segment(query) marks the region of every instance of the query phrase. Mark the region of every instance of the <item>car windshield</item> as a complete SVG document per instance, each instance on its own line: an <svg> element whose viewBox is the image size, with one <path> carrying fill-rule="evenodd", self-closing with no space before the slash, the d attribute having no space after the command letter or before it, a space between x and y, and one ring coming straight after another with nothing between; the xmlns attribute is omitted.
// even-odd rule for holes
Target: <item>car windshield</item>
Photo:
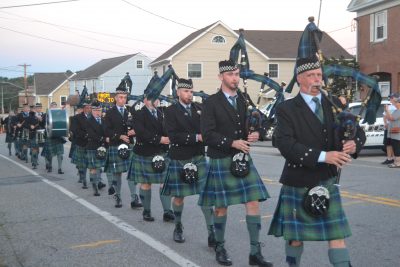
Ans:
<svg viewBox="0 0 400 267"><path fill-rule="evenodd" d="M350 112L355 115L359 115L361 109L361 105L356 105L358 106L354 106L350 108ZM378 109L376 117L378 118L382 118L383 116L384 109L384 105L382 104L381 104ZM363 117L365 114L365 108L363 112L361 115Z"/></svg>

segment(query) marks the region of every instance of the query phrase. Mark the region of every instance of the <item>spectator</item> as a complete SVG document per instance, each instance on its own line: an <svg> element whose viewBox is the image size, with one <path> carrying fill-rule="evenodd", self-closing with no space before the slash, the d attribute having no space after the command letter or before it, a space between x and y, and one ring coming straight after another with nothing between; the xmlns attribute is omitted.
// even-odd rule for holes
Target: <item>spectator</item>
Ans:
<svg viewBox="0 0 400 267"><path fill-rule="evenodd" d="M391 99L391 103L396 107L396 109L392 114L389 112L389 108L387 105L385 108L385 117L390 123L388 129L388 137L390 138L392 147L393 147L394 157L394 161L393 163L388 165L388 167L393 168L400 168L400 93L399 95L398 93L393 95Z"/></svg>
<svg viewBox="0 0 400 267"><path fill-rule="evenodd" d="M390 121L386 119L386 110L383 114L384 118L384 127L385 125L384 138L383 143L386 149L387 156L386 160L380 163L386 165L395 163L394 162L394 157L393 148L391 144L391 138L388 137L388 128L390 125ZM392 102L391 102L388 106L388 111L391 115L396 109ZM393 98L394 94L391 94L389 97L389 101L391 101Z"/></svg>

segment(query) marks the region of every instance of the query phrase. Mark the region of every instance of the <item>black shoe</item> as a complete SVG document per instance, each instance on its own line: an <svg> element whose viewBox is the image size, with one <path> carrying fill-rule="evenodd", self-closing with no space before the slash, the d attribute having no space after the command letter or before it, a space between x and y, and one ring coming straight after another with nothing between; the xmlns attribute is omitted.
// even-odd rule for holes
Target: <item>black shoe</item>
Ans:
<svg viewBox="0 0 400 267"><path fill-rule="evenodd" d="M37 169L37 166L35 165L34 164L32 169Z"/></svg>
<svg viewBox="0 0 400 267"><path fill-rule="evenodd" d="M108 195L112 195L115 194L115 190L113 186L109 187L108 191Z"/></svg>
<svg viewBox="0 0 400 267"><path fill-rule="evenodd" d="M98 181L98 189L102 189L102 188L106 187L106 184L105 184L100 181L99 183Z"/></svg>
<svg viewBox="0 0 400 267"><path fill-rule="evenodd" d="M387 160L384 161L380 163L384 165L385 165L394 163L394 160L385 159Z"/></svg>
<svg viewBox="0 0 400 267"><path fill-rule="evenodd" d="M154 221L154 217L151 216L151 211L149 210L144 210L142 214L143 214L143 220L146 221L150 222Z"/></svg>
<svg viewBox="0 0 400 267"><path fill-rule="evenodd" d="M173 222L175 220L175 216L172 211L173 210L167 210L169 211L165 211L163 215L163 221L166 222Z"/></svg>
<svg viewBox="0 0 400 267"><path fill-rule="evenodd" d="M210 247L215 248L216 244L215 233L213 228L212 231L208 236L208 247Z"/></svg>
<svg viewBox="0 0 400 267"><path fill-rule="evenodd" d="M83 181L83 184L82 189L88 189L86 181Z"/></svg>
<svg viewBox="0 0 400 267"><path fill-rule="evenodd" d="M58 169L58 174L64 174L64 172L60 169Z"/></svg>
<svg viewBox="0 0 400 267"><path fill-rule="evenodd" d="M131 208L134 209L143 207L142 203L139 202L139 198L136 194L134 198L134 199L131 203Z"/></svg>
<svg viewBox="0 0 400 267"><path fill-rule="evenodd" d="M183 227L181 223L177 223L174 230L173 234L173 238L175 242L179 243L183 243L185 242L185 238L183 236Z"/></svg>
<svg viewBox="0 0 400 267"><path fill-rule="evenodd" d="M232 260L230 259L228 254L224 247L218 251L216 251L216 261L221 265L228 266L232 265Z"/></svg>
<svg viewBox="0 0 400 267"><path fill-rule="evenodd" d="M257 254L253 255L249 255L249 265L256 265L262 267L273 267L273 263L265 261L264 257L262 256L261 252L257 252Z"/></svg>
<svg viewBox="0 0 400 267"><path fill-rule="evenodd" d="M100 196L98 189L98 187L96 183L92 183L92 185L94 192L94 196Z"/></svg>
<svg viewBox="0 0 400 267"><path fill-rule="evenodd" d="M116 201L115 208L121 208L122 206L122 201L120 197L118 196L120 195L114 195L114 197Z"/></svg>

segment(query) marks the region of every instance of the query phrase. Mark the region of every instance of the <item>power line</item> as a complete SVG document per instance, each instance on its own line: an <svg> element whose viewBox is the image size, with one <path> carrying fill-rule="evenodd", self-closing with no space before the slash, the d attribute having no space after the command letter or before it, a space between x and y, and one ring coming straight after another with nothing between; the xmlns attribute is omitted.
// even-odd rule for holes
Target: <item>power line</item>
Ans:
<svg viewBox="0 0 400 267"><path fill-rule="evenodd" d="M12 6L8 6L0 7L0 9L6 9L11 8L24 7L35 6L44 5L53 4L69 2L79 1L81 0L65 0L63 1L46 2L31 4L20 5Z"/></svg>

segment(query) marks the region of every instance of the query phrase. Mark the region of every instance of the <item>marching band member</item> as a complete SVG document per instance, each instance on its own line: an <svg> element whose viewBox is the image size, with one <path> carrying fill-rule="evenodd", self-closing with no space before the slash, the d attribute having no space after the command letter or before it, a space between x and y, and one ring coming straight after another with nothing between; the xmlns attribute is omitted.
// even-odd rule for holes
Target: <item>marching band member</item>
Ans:
<svg viewBox="0 0 400 267"><path fill-rule="evenodd" d="M173 210L175 217L175 229L173 233L173 238L175 242L182 243L185 241L181 219L184 206L184 197L199 194L201 189L204 185L205 180L208 170L207 163L205 157L205 151L202 136L200 132L200 119L201 111L198 105L192 102L193 98L193 85L192 80L178 79L177 92L179 98L179 102L167 108L165 112L165 125L171 144L168 155L171 160L169 166L162 193L174 197L172 204ZM208 232L208 244L211 248L215 246L213 207L201 207L203 213L205 218Z"/></svg>
<svg viewBox="0 0 400 267"><path fill-rule="evenodd" d="M143 216L143 221L154 221L154 217L151 216L151 184L163 184L166 172L168 161L165 157L168 149L169 140L163 128L163 114L157 108L160 101L155 99L147 99L147 92L145 91L143 108L133 114L134 130L136 134L136 143L134 147L133 155L129 169L128 175L128 179L137 183L141 183L139 194L144 207ZM161 195L162 186L160 186L160 197L164 211L163 220L169 222L174 220L174 216L171 210L171 197Z"/></svg>
<svg viewBox="0 0 400 267"><path fill-rule="evenodd" d="M5 141L7 144L7 145L9 152L9 156L13 155L12 154L12 144L14 141L15 136L14 129L14 124L16 117L13 111L10 111L8 116L4 119L2 117L1 122L1 124L6 126L5 127L6 133L6 137Z"/></svg>
<svg viewBox="0 0 400 267"><path fill-rule="evenodd" d="M23 104L23 109L17 116L18 120L16 132L17 137L18 149L18 158L27 162L28 162L28 138L29 138L27 134L29 131L29 129L25 121L29 116L29 107L27 103Z"/></svg>
<svg viewBox="0 0 400 267"><path fill-rule="evenodd" d="M135 133L134 129L128 130L128 124L127 126L128 114L129 113L125 107L127 100L127 92L125 88L117 87L115 94L115 104L112 108L108 109L104 118L105 136L109 138L109 145L107 153L107 159L105 169L108 178L112 174L112 186L109 190L109 194L115 192L114 197L116 201L115 208L122 208L121 193L121 179L122 173L128 171L129 167L130 150L131 142L130 137L134 137ZM139 201L139 197L135 194L136 184L128 181L128 185L131 192L131 207L134 208L141 207L141 203Z"/></svg>
<svg viewBox="0 0 400 267"><path fill-rule="evenodd" d="M215 213L216 261L222 265L229 265L233 264L224 247L224 238L228 206L238 204L244 204L246 208L246 221L250 239L250 246L249 265L272 266L272 263L265 261L261 251L259 236L261 225L259 202L267 200L269 195L249 155L251 143L259 140L259 131L248 133L246 126L246 106L244 97L238 93L237 88L240 79L238 67L233 61L219 61L219 78L222 84L219 92L207 98L204 104L201 119L201 131L204 143L208 146L207 154L210 158L210 167L204 188L200 194L199 205L204 206L215 206Z"/></svg>
<svg viewBox="0 0 400 267"><path fill-rule="evenodd" d="M37 116L36 115L36 110L29 112L29 116L26 120L26 123L29 130L29 146L31 150L31 160L33 169L37 169L38 161L39 144L38 143L36 139L36 131L39 127L39 120Z"/></svg>

